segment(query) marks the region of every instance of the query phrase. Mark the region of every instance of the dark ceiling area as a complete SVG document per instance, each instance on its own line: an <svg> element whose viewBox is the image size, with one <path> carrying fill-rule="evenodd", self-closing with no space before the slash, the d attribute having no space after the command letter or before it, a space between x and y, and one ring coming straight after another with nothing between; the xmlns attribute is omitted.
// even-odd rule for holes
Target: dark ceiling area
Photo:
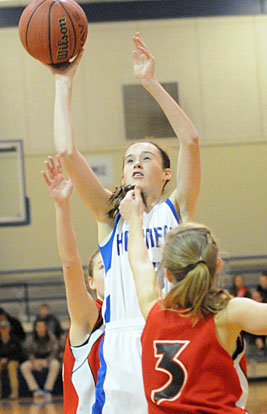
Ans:
<svg viewBox="0 0 267 414"><path fill-rule="evenodd" d="M151 0L133 0L131 1L100 1L84 3L80 3L86 14L89 23L141 20L198 17L232 15L258 15L267 13L267 0ZM18 25L19 19L24 7L22 6L18 7L0 7L0 27L13 27Z"/></svg>

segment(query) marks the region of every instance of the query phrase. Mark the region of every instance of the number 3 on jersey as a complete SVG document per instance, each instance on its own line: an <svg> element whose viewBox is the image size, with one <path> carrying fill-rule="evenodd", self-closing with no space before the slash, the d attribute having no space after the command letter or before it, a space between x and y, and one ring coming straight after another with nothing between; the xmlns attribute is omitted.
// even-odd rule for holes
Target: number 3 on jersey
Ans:
<svg viewBox="0 0 267 414"><path fill-rule="evenodd" d="M155 370L165 373L169 376L168 380L159 388L152 391L151 396L152 401L158 405L165 401L174 401L180 396L183 388L187 380L187 371L185 367L178 358L190 342L191 341L159 340L154 340L154 355L158 360L155 366Z"/></svg>

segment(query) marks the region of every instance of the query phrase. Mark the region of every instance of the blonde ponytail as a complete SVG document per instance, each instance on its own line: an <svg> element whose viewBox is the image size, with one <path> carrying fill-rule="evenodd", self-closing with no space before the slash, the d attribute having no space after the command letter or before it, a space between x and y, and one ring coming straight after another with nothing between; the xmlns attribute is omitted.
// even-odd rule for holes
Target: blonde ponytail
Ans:
<svg viewBox="0 0 267 414"><path fill-rule="evenodd" d="M225 307L231 297L227 292L215 289L214 282L217 266L218 250L216 242L213 236L205 226L193 223L189 223L181 225L170 231L167 235L165 246L163 252L162 266L170 271L173 277L175 286L168 294L163 301L163 308L178 311L183 316L192 316L195 324L200 316L204 317L210 314L214 314Z"/></svg>

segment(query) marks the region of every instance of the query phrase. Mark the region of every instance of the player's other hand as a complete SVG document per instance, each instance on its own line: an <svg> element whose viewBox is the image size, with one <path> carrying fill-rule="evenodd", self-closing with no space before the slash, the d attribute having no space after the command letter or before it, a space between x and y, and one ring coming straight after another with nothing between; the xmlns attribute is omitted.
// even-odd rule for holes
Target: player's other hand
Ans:
<svg viewBox="0 0 267 414"><path fill-rule="evenodd" d="M134 186L136 187L132 190L128 191L125 197L121 202L119 207L120 213L124 219L125 220L129 223L143 218L144 206L143 200L141 195L141 191L139 186Z"/></svg>
<svg viewBox="0 0 267 414"><path fill-rule="evenodd" d="M72 192L73 186L71 180L66 180L63 174L59 155L56 156L56 164L51 156L45 161L45 165L48 172L42 171L41 172L48 189L54 200L58 205L62 205L67 202L68 202Z"/></svg>
<svg viewBox="0 0 267 414"><path fill-rule="evenodd" d="M152 55L147 47L143 41L139 32L137 32L133 37L133 41L136 47L136 50L132 52L132 56L134 73L136 77L140 82L144 84L150 80L155 78L155 59Z"/></svg>

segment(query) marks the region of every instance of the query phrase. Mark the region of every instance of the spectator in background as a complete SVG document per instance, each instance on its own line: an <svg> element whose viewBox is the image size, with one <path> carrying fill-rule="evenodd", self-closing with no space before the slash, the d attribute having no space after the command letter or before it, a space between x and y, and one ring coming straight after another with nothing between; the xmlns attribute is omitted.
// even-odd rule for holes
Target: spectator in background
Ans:
<svg viewBox="0 0 267 414"><path fill-rule="evenodd" d="M50 401L52 397L52 391L60 368L60 364L57 358L59 346L57 339L48 329L46 320L41 318L36 319L33 334L28 339L27 349L29 359L21 364L21 371L26 381L29 388L32 392L35 400L39 399L44 397L46 401ZM44 390L41 390L34 377L32 371L35 370L40 371L44 368L48 368L48 374L44 386Z"/></svg>
<svg viewBox="0 0 267 414"><path fill-rule="evenodd" d="M42 303L39 307L39 313L36 320L40 317L44 320L46 321L48 330L54 335L55 335L58 340L60 340L61 335L64 333L59 320L57 317L50 312L50 306L46 303ZM34 323L34 328L35 326L36 321Z"/></svg>
<svg viewBox="0 0 267 414"><path fill-rule="evenodd" d="M13 317L8 313L1 307L0 308L0 321L7 320L9 320L8 321L10 325L10 333L12 336L16 336L18 340L19 340L22 342L25 340L26 336L25 332L19 320L14 317Z"/></svg>
<svg viewBox="0 0 267 414"><path fill-rule="evenodd" d="M12 334L12 329L10 323L7 319L0 320L0 397L1 399L2 383L2 371L6 369L8 373L11 391L9 398L14 399L18 398L19 393L18 390L19 386L18 381L17 369L19 365L23 360L23 350L21 342L16 336Z"/></svg>
<svg viewBox="0 0 267 414"><path fill-rule="evenodd" d="M233 296L238 297L246 297L251 298L251 293L249 289L244 285L244 281L242 275L239 274L234 277L232 292Z"/></svg>
<svg viewBox="0 0 267 414"><path fill-rule="evenodd" d="M267 271L261 274L259 278L259 283L257 287L257 291L261 294L263 302L266 303L267 303Z"/></svg>

